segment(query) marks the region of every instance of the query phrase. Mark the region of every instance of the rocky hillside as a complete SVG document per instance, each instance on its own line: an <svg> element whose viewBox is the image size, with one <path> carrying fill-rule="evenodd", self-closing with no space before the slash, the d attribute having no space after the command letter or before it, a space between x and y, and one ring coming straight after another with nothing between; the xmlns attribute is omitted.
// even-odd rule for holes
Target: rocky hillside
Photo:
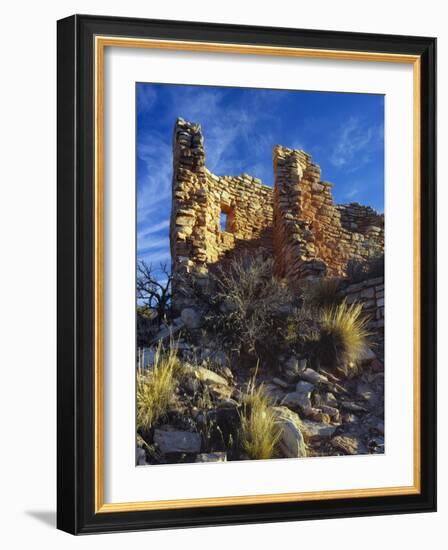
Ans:
<svg viewBox="0 0 448 550"><path fill-rule="evenodd" d="M383 306L384 289L381 277L371 278L367 269L358 280L320 279L291 288L273 276L271 260L255 257L234 263L230 270L216 273L207 287L197 287L194 282L184 280L185 296L195 296L192 305L171 316L167 315L163 324L140 323L141 332L145 334L147 344L139 350L137 361L137 465L278 458L295 458L384 452L384 374L382 338L382 322L378 322L378 308Z"/></svg>

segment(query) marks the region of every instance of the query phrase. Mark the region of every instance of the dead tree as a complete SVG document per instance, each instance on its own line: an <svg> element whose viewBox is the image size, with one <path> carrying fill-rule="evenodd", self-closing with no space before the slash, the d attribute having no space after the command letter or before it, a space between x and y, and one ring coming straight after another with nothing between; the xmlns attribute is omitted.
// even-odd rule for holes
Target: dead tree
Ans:
<svg viewBox="0 0 448 550"><path fill-rule="evenodd" d="M160 264L160 270L162 277L157 278L154 273L152 266L143 261L139 261L137 265L137 280L136 284L137 292L137 299L140 307L140 311L144 314L154 316L156 321L159 325L166 320L170 309L172 294L171 290L172 276L166 264Z"/></svg>

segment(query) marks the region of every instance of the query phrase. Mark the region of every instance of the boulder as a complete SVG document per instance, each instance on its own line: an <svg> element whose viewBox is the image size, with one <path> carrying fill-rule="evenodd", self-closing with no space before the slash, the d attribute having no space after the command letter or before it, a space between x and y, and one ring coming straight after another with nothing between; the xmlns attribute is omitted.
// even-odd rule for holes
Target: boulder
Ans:
<svg viewBox="0 0 448 550"><path fill-rule="evenodd" d="M273 411L275 412L280 429L279 449L283 457L290 458L300 458L308 456L305 443L301 428L301 422L299 416L285 407L273 407Z"/></svg>
<svg viewBox="0 0 448 550"><path fill-rule="evenodd" d="M182 309L181 314L181 318L185 326L189 329L196 329L201 327L202 321L202 317L201 313L197 310L188 306L187 308Z"/></svg>
<svg viewBox="0 0 448 550"><path fill-rule="evenodd" d="M321 372L323 376L325 376L328 380L332 382L337 383L341 380L332 373L325 370L321 368Z"/></svg>
<svg viewBox="0 0 448 550"><path fill-rule="evenodd" d="M288 382L295 382L301 373L306 369L307 363L306 359L299 359L291 355L285 363L283 371Z"/></svg>
<svg viewBox="0 0 448 550"><path fill-rule="evenodd" d="M303 434L307 437L311 438L318 437L324 437L329 438L335 433L337 426L332 426L309 420L302 420L302 424Z"/></svg>
<svg viewBox="0 0 448 550"><path fill-rule="evenodd" d="M325 405L322 405L321 408L322 412L327 415L335 422L340 422L341 420L340 412L337 408Z"/></svg>
<svg viewBox="0 0 448 550"><path fill-rule="evenodd" d="M281 403L281 404L287 406L285 407L300 408L303 412L307 413L312 407L311 401L309 396L305 393L292 392L285 395Z"/></svg>
<svg viewBox="0 0 448 550"><path fill-rule="evenodd" d="M296 392L302 394L307 395L305 396L310 397L312 390L313 392L314 386L312 383L302 380L297 383L296 388Z"/></svg>
<svg viewBox="0 0 448 550"><path fill-rule="evenodd" d="M311 408L306 411L306 416L310 419L317 422L327 425L331 423L331 419L329 415L323 412L321 409Z"/></svg>
<svg viewBox="0 0 448 550"><path fill-rule="evenodd" d="M182 431L168 431L156 429L154 433L154 442L163 454L176 453L199 453L201 448L201 437L198 433Z"/></svg>
<svg viewBox="0 0 448 550"><path fill-rule="evenodd" d="M324 376L320 374L316 371L312 369L308 368L307 367L300 375L301 379L302 379L313 384L318 384L322 382L328 382L328 379Z"/></svg>
<svg viewBox="0 0 448 550"><path fill-rule="evenodd" d="M331 443L334 448L338 451L342 452L347 455L352 455L357 454L359 445L359 443L357 439L353 437L343 436L340 435L332 438Z"/></svg>
<svg viewBox="0 0 448 550"><path fill-rule="evenodd" d="M219 385L227 385L227 380L215 372L211 370L201 366L195 369L195 374L198 379L205 384L210 385L216 384Z"/></svg>
<svg viewBox="0 0 448 550"><path fill-rule="evenodd" d="M208 384L208 388L210 393L214 398L225 402L229 400L233 392L233 389L226 385L218 384Z"/></svg>

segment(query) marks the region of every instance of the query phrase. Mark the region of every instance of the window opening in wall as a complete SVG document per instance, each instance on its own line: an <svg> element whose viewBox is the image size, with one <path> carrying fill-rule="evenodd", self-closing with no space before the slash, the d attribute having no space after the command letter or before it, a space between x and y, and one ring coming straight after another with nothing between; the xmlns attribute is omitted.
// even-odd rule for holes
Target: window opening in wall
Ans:
<svg viewBox="0 0 448 550"><path fill-rule="evenodd" d="M228 215L226 212L222 212L221 210L220 219L220 227L222 232L226 231L227 229L228 219Z"/></svg>
<svg viewBox="0 0 448 550"><path fill-rule="evenodd" d="M222 232L232 232L233 212L231 208L227 206L223 205L221 205L220 220L220 228Z"/></svg>

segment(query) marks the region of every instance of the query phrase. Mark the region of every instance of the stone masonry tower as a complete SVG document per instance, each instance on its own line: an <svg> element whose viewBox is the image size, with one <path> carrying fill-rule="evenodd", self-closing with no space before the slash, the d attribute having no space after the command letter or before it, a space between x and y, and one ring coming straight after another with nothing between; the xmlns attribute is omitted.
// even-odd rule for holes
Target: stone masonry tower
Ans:
<svg viewBox="0 0 448 550"><path fill-rule="evenodd" d="M384 216L370 208L354 203L347 205L334 205L330 183L321 180L320 167L312 162L310 155L302 151L276 146L273 152L275 182L274 189L246 174L239 176L216 176L205 167L204 141L200 126L179 118L174 126L173 145L173 179L170 236L172 264L174 306L179 299L176 284L182 274L190 273L200 281L207 282L209 270L214 266L223 264L242 252L250 252L274 257L276 275L290 281L319 276L344 276L348 260L352 258L366 258L373 246L381 251L384 246ZM225 217L225 227L221 222Z"/></svg>

